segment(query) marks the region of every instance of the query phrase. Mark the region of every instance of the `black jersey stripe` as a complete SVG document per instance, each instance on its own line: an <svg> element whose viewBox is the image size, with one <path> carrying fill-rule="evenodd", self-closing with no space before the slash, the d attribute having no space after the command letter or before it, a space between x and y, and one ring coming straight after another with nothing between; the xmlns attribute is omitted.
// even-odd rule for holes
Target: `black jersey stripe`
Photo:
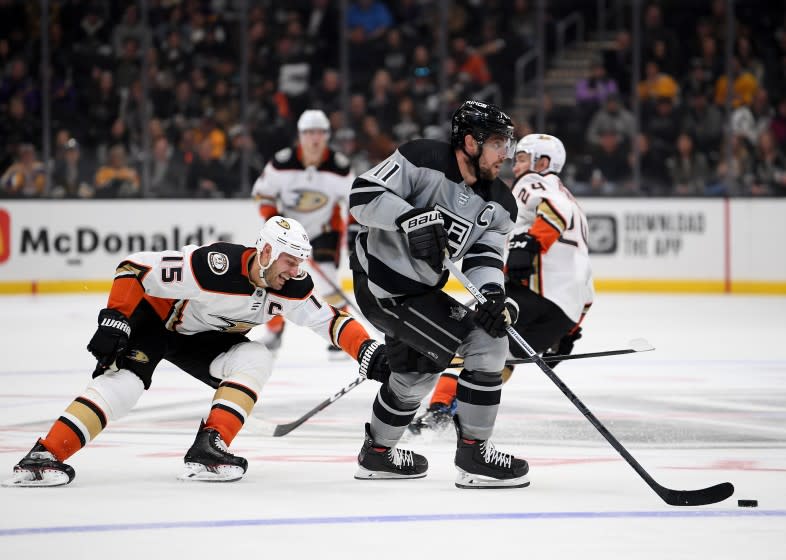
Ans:
<svg viewBox="0 0 786 560"><path fill-rule="evenodd" d="M98 418L101 425L102 429L106 428L108 422L105 414L103 410L97 405L91 401L87 399L80 396L74 400L82 404L91 410Z"/></svg>
<svg viewBox="0 0 786 560"><path fill-rule="evenodd" d="M504 265L503 260L486 256L480 256L476 257L464 257L462 265L462 270L466 272L474 268L483 267L498 269L502 270Z"/></svg>
<svg viewBox="0 0 786 560"><path fill-rule="evenodd" d="M361 206L367 204L371 202L384 193L384 191L370 192L354 192L350 191L349 202L350 208Z"/></svg>

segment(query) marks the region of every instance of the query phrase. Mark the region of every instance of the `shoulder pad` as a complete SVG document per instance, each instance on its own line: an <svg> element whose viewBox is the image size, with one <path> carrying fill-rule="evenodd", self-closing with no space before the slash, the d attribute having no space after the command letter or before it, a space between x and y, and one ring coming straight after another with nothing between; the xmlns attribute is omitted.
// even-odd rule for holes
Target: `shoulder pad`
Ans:
<svg viewBox="0 0 786 560"><path fill-rule="evenodd" d="M518 212L518 207L516 201L509 187L499 179L495 179L491 184L489 188L489 200L496 202L502 206L508 213L512 222L516 223Z"/></svg>
<svg viewBox="0 0 786 560"><path fill-rule="evenodd" d="M242 245L221 242L200 247L192 253L191 262L195 279L203 290L236 294L248 294L253 293L253 288L243 270L245 265L242 255L250 249Z"/></svg>
<svg viewBox="0 0 786 560"><path fill-rule="evenodd" d="M347 156L340 152L335 152L334 157L337 168L349 168L350 164L350 160Z"/></svg>
<svg viewBox="0 0 786 560"><path fill-rule="evenodd" d="M453 148L448 143L440 141L428 139L416 139L402 144L398 149L399 153L412 164L418 167L429 168L444 173L447 178L454 182L459 183L463 181Z"/></svg>
<svg viewBox="0 0 786 560"><path fill-rule="evenodd" d="M305 272L299 276L290 279L284 283L283 287L279 290L268 288L268 292L278 295L287 299L302 300L306 298L313 290L314 286L313 281L309 274Z"/></svg>
<svg viewBox="0 0 786 560"><path fill-rule="evenodd" d="M274 158L278 163L284 163L291 159L293 155L293 151L291 147L287 147L275 153Z"/></svg>

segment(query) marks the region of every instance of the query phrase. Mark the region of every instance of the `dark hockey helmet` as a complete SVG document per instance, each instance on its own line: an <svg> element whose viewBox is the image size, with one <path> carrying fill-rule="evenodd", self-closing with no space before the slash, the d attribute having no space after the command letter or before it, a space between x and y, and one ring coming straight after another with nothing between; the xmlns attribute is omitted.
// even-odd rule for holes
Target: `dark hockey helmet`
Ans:
<svg viewBox="0 0 786 560"><path fill-rule="evenodd" d="M462 148L465 135L469 134L482 144L491 134L499 134L513 141L514 137L514 129L511 117L495 105L477 101L471 100L463 103L454 113L452 117L451 136L451 145L455 148Z"/></svg>

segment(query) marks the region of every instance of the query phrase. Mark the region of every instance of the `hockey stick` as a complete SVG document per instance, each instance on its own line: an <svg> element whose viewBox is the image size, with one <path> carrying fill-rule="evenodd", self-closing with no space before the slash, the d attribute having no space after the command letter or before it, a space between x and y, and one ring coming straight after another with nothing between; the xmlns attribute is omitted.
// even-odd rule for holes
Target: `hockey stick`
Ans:
<svg viewBox="0 0 786 560"><path fill-rule="evenodd" d="M275 426L273 433L273 437L281 437L291 432L322 410L327 407L353 389L366 380L365 377L359 376L346 386L341 389L336 393L327 399L323 401L299 418L292 422Z"/></svg>
<svg viewBox="0 0 786 560"><path fill-rule="evenodd" d="M544 362L549 363L557 361L573 360L598 357L621 355L634 353L651 351L655 349L644 339L639 338L629 341L629 348L597 352L574 354L568 354L544 356L542 358ZM529 363L536 361L530 357L525 358L515 358L509 359L505 362L505 366ZM452 368L460 368L464 366L464 361L460 358L454 358L449 367Z"/></svg>
<svg viewBox="0 0 786 560"><path fill-rule="evenodd" d="M335 282L328 276L317 262L313 258L309 258L308 263L328 284L340 297L346 301L348 306L360 317L364 317L360 310L352 301L336 282Z"/></svg>
<svg viewBox="0 0 786 560"><path fill-rule="evenodd" d="M668 504L674 506L696 506L717 503L730 497L734 491L734 486L728 482L721 483L710 487L696 490L674 490L665 487L656 482L653 478L593 414L516 331L512 326L507 326L506 332L556 385L563 393L652 489ZM442 262L454 275L481 305L487 301L485 297L458 268L449 258L445 257Z"/></svg>

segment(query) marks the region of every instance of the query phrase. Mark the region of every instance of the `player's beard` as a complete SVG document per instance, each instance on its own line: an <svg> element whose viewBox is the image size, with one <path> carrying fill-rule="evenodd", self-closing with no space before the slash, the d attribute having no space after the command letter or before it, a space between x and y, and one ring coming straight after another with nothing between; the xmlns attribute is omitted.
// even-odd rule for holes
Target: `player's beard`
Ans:
<svg viewBox="0 0 786 560"><path fill-rule="evenodd" d="M479 162L479 167L480 179L488 181L492 181L498 177L500 169L495 167L495 164L486 165L486 166Z"/></svg>

